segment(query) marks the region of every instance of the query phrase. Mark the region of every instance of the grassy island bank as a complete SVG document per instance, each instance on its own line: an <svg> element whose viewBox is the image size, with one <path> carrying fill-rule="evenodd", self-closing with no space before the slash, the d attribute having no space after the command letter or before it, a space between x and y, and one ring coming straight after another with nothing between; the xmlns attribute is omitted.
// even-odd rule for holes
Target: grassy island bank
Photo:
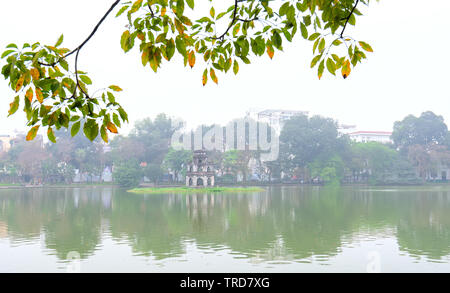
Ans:
<svg viewBox="0 0 450 293"><path fill-rule="evenodd" d="M156 193L191 193L208 192L221 193L228 192L226 193L241 192L262 192L266 190L259 187L206 187L202 188L180 187L166 187L168 188L160 187L151 187L149 188L137 188L128 190L128 192L141 194Z"/></svg>

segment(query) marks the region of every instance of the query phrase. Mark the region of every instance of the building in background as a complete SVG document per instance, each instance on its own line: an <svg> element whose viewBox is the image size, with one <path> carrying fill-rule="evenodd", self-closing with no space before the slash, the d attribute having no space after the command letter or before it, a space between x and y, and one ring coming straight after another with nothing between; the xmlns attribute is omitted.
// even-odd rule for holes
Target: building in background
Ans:
<svg viewBox="0 0 450 293"><path fill-rule="evenodd" d="M344 135L352 133L357 131L357 129L356 125L338 124L338 131L340 135Z"/></svg>
<svg viewBox="0 0 450 293"><path fill-rule="evenodd" d="M8 135L0 135L0 152L8 152L11 147L11 141L13 138L12 136Z"/></svg>
<svg viewBox="0 0 450 293"><path fill-rule="evenodd" d="M246 117L247 117L256 121L266 123L271 127L279 134L284 126L285 122L295 116L302 115L308 115L310 112L306 111L282 110L272 109L261 110L255 109L251 109L246 112Z"/></svg>
<svg viewBox="0 0 450 293"><path fill-rule="evenodd" d="M356 142L377 142L385 144L393 142L391 138L392 132L382 131L358 131L349 133L348 134L350 138L351 139Z"/></svg>

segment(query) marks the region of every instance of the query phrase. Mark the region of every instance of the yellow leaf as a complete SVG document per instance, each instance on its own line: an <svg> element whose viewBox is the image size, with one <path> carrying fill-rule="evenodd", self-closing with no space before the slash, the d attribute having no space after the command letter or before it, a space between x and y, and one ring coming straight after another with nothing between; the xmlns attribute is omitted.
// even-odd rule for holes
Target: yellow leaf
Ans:
<svg viewBox="0 0 450 293"><path fill-rule="evenodd" d="M342 70L342 75L345 80L349 75L350 75L351 71L350 61L348 60L347 60L343 63Z"/></svg>
<svg viewBox="0 0 450 293"><path fill-rule="evenodd" d="M141 7L143 0L137 0L139 1L135 1L130 10L130 13L134 13Z"/></svg>
<svg viewBox="0 0 450 293"><path fill-rule="evenodd" d="M211 78L213 81L214 82L217 84L218 84L218 79L215 73L214 69L211 68L210 70L210 74Z"/></svg>
<svg viewBox="0 0 450 293"><path fill-rule="evenodd" d="M150 60L150 65L153 71L156 73L159 65L156 55L153 55Z"/></svg>
<svg viewBox="0 0 450 293"><path fill-rule="evenodd" d="M28 133L26 137L26 140L29 141L33 140L36 136L37 133L40 126L38 125L32 128L31 129Z"/></svg>
<svg viewBox="0 0 450 293"><path fill-rule="evenodd" d="M368 44L364 42L360 41L359 43L362 48L366 51L369 52L373 52L373 51L372 47Z"/></svg>
<svg viewBox="0 0 450 293"><path fill-rule="evenodd" d="M16 84L16 88L15 91L17 92L22 88L24 81L25 77L23 74L19 79Z"/></svg>
<svg viewBox="0 0 450 293"><path fill-rule="evenodd" d="M161 16L164 16L166 13L166 7L163 7L161 10Z"/></svg>
<svg viewBox="0 0 450 293"><path fill-rule="evenodd" d="M33 89L32 91L31 86L27 91L25 96L30 102L31 103L33 99Z"/></svg>
<svg viewBox="0 0 450 293"><path fill-rule="evenodd" d="M109 131L116 134L118 133L118 131L115 125L116 124L111 123L113 122L108 122L106 126Z"/></svg>
<svg viewBox="0 0 450 293"><path fill-rule="evenodd" d="M179 34L183 35L184 33L184 27L182 23L175 18L175 26L179 33Z"/></svg>
<svg viewBox="0 0 450 293"><path fill-rule="evenodd" d="M43 103L44 98L42 92L39 88L36 88L36 97L41 104Z"/></svg>
<svg viewBox="0 0 450 293"><path fill-rule="evenodd" d="M272 59L274 55L274 50L272 46L267 46L267 52L270 58Z"/></svg>
<svg viewBox="0 0 450 293"><path fill-rule="evenodd" d="M139 32L138 31L137 36L141 41L145 41L145 34L141 32Z"/></svg>
<svg viewBox="0 0 450 293"><path fill-rule="evenodd" d="M192 68L195 64L196 59L194 51L190 51L189 56L188 54L188 59L190 67Z"/></svg>
<svg viewBox="0 0 450 293"><path fill-rule="evenodd" d="M118 86L116 85L111 85L109 88L114 91L119 92L123 90Z"/></svg>
<svg viewBox="0 0 450 293"><path fill-rule="evenodd" d="M34 80L38 80L40 76L39 72L36 68L32 68L30 71L31 75L33 79Z"/></svg>
<svg viewBox="0 0 450 293"><path fill-rule="evenodd" d="M205 69L202 77L202 82L203 86L205 86L207 82L207 77L208 79L207 74L207 69Z"/></svg>

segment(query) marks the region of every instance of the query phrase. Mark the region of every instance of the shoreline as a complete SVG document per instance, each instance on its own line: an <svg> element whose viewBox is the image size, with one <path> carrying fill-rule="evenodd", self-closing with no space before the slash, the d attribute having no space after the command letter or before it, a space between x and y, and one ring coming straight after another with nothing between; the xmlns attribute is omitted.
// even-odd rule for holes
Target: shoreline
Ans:
<svg viewBox="0 0 450 293"><path fill-rule="evenodd" d="M179 193L192 193L203 192L220 193L225 192L229 193L238 192L265 192L266 189L259 187L201 187L197 188L193 187L148 187L144 188L135 188L126 191L130 193L141 194L156 194Z"/></svg>
<svg viewBox="0 0 450 293"><path fill-rule="evenodd" d="M24 189L43 188L71 188L92 187L119 187L118 185L112 184L78 184L74 183L76 184L71 184L51 185L4 185L0 185L0 190L3 189Z"/></svg>
<svg viewBox="0 0 450 293"><path fill-rule="evenodd" d="M327 187L327 185L315 184L305 184L283 183L276 183L274 184L237 185L228 185L228 184L220 186L203 188L190 188L183 185L171 185L149 186L142 186L128 190L126 191L129 192L136 191L133 193L143 193L142 190L147 190L147 192L154 193L158 192L167 193L172 192L170 191L185 192L189 189L192 192L204 191L217 192L229 192L258 191L258 192L267 190L264 188L277 187L305 187L310 186ZM71 188L100 187L104 187L125 188L115 184L104 184L100 183L96 184L82 183L75 183L71 184L40 185L4 184L6 185L0 185L0 190L9 189L22 189L45 188ZM347 187L351 186L358 187L419 187L442 186L450 186L450 182L425 182L427 183L416 185L409 184L399 185L394 185L390 184L382 185L360 184L342 184L336 187Z"/></svg>

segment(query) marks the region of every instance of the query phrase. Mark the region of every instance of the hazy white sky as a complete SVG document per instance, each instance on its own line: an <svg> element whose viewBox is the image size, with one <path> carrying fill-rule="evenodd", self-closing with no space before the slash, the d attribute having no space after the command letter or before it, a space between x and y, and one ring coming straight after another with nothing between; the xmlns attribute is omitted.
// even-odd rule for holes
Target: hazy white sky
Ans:
<svg viewBox="0 0 450 293"><path fill-rule="evenodd" d="M394 122L409 114L419 115L423 111L431 110L445 118L446 122L450 123L450 94L448 90L450 61L447 51L450 47L449 20L450 1L436 0L421 1L417 0L382 0L378 3L373 2L363 17L359 17L356 28L351 27L346 31L356 39L369 42L375 50L363 64L358 65L347 80L327 74L319 82L315 70L308 68L312 58L312 44L296 35L294 43L284 43L284 52L275 54L273 61L266 55L261 58L252 58L252 65L241 65L239 75L219 75L219 86L209 81L205 88L201 83L202 66L196 66L193 70L184 67L181 61L166 63L156 74L148 67L143 69L137 49L124 54L120 47L120 36L125 29L126 19L110 16L94 37L80 52L80 70L88 71L96 87L100 88L113 84L120 85L124 90L117 99L129 113L130 124L120 130L126 133L137 119L152 117L161 112L186 120L190 126L215 122L223 124L234 118L242 117L247 109L255 107L296 110L301 110L334 118L343 123L356 124L360 130L391 130ZM110 6L114 0L19 0L15 1L3 1L0 10L0 50L13 41L18 44L39 41L43 43L53 44L62 32L65 37L64 46L72 49L81 43ZM25 118L21 110L12 117L6 118L10 103L15 95L0 76L0 134L9 134L15 129L25 129ZM209 1L196 0L196 5L210 6Z"/></svg>

